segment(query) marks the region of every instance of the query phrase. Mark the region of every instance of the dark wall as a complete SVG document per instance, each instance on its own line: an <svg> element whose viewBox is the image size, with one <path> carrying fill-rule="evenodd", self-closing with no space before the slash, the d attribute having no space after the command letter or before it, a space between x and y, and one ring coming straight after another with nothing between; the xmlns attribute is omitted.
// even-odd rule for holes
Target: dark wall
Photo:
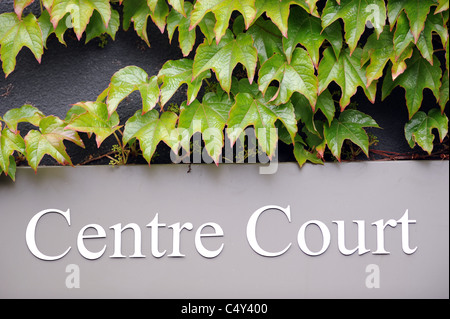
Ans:
<svg viewBox="0 0 450 319"><path fill-rule="evenodd" d="M109 38L106 46L100 48L98 39L91 40L88 44L84 44L84 37L79 43L70 29L65 34L66 46L60 44L54 34L50 36L40 65L28 48L23 48L17 57L16 70L6 78L0 69L0 116L9 109L19 107L25 104L31 104L37 107L46 115L52 114L64 118L71 105L80 101L94 100L108 86L111 76L118 70L129 65L141 66L150 76L157 74L166 60L183 58L175 35L172 45L168 42L167 31L163 34L149 21L148 32L151 47L147 46L136 34L132 27L126 32L121 29L117 32L115 41ZM369 129L380 141L375 149L402 153L411 151L404 137L404 126L408 117L403 88L397 87L384 102L379 95L375 104L370 103L360 89L353 99L358 105L359 110L372 116L382 129ZM90 155L96 156L109 151L115 140L111 137L103 143L100 150L97 149L93 139L88 140L86 135L82 135L86 145L84 150L68 142L68 153L72 156L74 163L81 163ZM123 123L141 107L140 93L135 92L119 105L118 112ZM425 110L435 106L436 100L430 91L425 90L423 108ZM294 161L290 147L280 147L280 161ZM13 0L0 0L0 13L13 11ZM185 99L185 86L173 98L173 102L180 103ZM25 10L39 14L39 6L37 2ZM32 127L23 123L20 127L22 135ZM55 163L46 157L41 164L51 165ZM105 164L110 160L103 160L92 164ZM197 44L202 41L198 36Z"/></svg>

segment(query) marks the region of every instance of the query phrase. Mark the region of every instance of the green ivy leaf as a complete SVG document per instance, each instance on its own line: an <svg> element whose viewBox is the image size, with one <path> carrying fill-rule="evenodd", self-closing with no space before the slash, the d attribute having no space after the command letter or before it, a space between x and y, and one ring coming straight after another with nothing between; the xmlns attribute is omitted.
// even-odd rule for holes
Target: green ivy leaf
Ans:
<svg viewBox="0 0 450 319"><path fill-rule="evenodd" d="M393 65L391 69L392 71L392 78L394 79L406 70L406 64L405 60L411 57L413 50L412 45L409 45L407 50L405 49L399 57L396 56L394 46L392 45L394 40L394 32L390 31L388 26L385 26L385 29L378 39L375 34L370 35L363 49L362 56L361 65L365 64L370 59L370 63L366 68L367 87L374 81L382 77L384 69L388 61L391 61Z"/></svg>
<svg viewBox="0 0 450 319"><path fill-rule="evenodd" d="M23 139L19 133L14 133L10 131L10 130L6 128L2 129L2 125L0 121L0 171L4 171L7 175L9 174L10 158L16 150L17 151L25 155L25 143Z"/></svg>
<svg viewBox="0 0 450 319"><path fill-rule="evenodd" d="M241 63L246 69L249 80L251 83L254 77L257 60L257 52L253 44L253 40L251 36L247 34L239 34L235 39L231 31L227 30L226 34L222 39L219 44L213 43L210 46L206 40L198 47L194 58L193 71L194 78L198 76L208 69L212 69L215 73L222 87L226 92L230 92L232 71L238 63Z"/></svg>
<svg viewBox="0 0 450 319"><path fill-rule="evenodd" d="M20 21L15 13L5 13L0 15L0 55L4 72L6 78L15 69L16 61L16 57L20 50L25 46L29 48L35 56L36 60L40 63L43 52L43 44L42 33L37 20L33 14L29 14Z"/></svg>
<svg viewBox="0 0 450 319"><path fill-rule="evenodd" d="M242 1L240 0L196 0L191 16L191 23L190 30L194 29L197 24L202 20L206 13L211 12L215 14L216 22L214 29L217 44L221 41L222 37L226 34L231 16L233 11L239 11L244 16L246 27L247 29L255 18L256 12L254 2L255 0Z"/></svg>
<svg viewBox="0 0 450 319"><path fill-rule="evenodd" d="M49 117L42 118L39 124L39 130L30 130L24 139L26 148L26 156L28 163L34 170L36 172L39 164L45 154L47 154L54 158L57 162L63 165L67 164L72 165L71 159L67 153L63 141L68 140L73 142L80 146L84 147L83 143L76 132L65 128L66 124L65 122L54 116L47 116Z"/></svg>
<svg viewBox="0 0 450 319"><path fill-rule="evenodd" d="M435 11L435 14L445 11L449 9L449 0L438 0L438 5Z"/></svg>
<svg viewBox="0 0 450 319"><path fill-rule="evenodd" d="M174 112L163 112L160 117L158 110L152 110L144 114L138 111L126 122L124 130L123 139L124 144L128 143L131 139L135 138L139 140L140 144L139 144L143 154L142 154L149 164L158 144L163 140L169 147L173 147L172 131L174 131L178 117Z"/></svg>
<svg viewBox="0 0 450 319"><path fill-rule="evenodd" d="M193 60L187 59L182 59L178 60L170 60L165 63L158 74L158 82L163 84L160 89L161 93L161 106L164 106L183 83L187 84L188 87L187 92L187 103L188 105L194 101L202 85L203 79L208 78L212 75L209 70L204 71L193 80Z"/></svg>
<svg viewBox="0 0 450 319"><path fill-rule="evenodd" d="M75 33L79 41L81 39L82 35L85 30L94 11L95 10L99 12L105 27L107 27L111 16L111 8L109 0L54 0L50 13L51 15L51 21L55 29L60 21L68 12L71 17L71 22Z"/></svg>
<svg viewBox="0 0 450 319"><path fill-rule="evenodd" d="M9 156L9 162L8 169L9 170L5 171L5 175L10 176L10 178L14 181L15 181L16 165L15 159L13 155ZM0 166L0 175L4 172Z"/></svg>
<svg viewBox="0 0 450 319"><path fill-rule="evenodd" d="M132 21L134 24L134 28L139 37L145 41L149 47L150 45L147 33L147 22L151 12L146 0L126 0L123 4L123 30L127 31Z"/></svg>
<svg viewBox="0 0 450 319"><path fill-rule="evenodd" d="M334 118L330 126L324 126L324 134L326 142L333 155L340 161L341 151L344 140L348 139L360 147L368 157L369 140L368 136L363 127L374 127L379 128L378 124L368 115L356 110L345 110L340 114L339 118Z"/></svg>
<svg viewBox="0 0 450 319"><path fill-rule="evenodd" d="M341 87L342 91L340 102L341 110L344 110L346 106L350 103L350 99L357 91L358 86L362 87L366 95L373 104L376 96L376 81L372 81L370 85L367 88L366 68L361 66L362 49L357 48L350 56L350 49L348 48L342 51L338 59L331 48L327 48L323 53L323 57L320 63L318 71L319 93L323 92L327 87L333 81Z"/></svg>
<svg viewBox="0 0 450 319"><path fill-rule="evenodd" d="M336 55L338 55L342 47L342 41L341 28L339 23L334 23L322 30L321 20L308 14L306 11L295 6L291 11L289 20L287 37L283 39L283 48L289 63L291 60L292 54L296 47L299 43L305 47L314 64L315 68L317 69L320 57L319 52L323 43L325 40L329 41L332 45Z"/></svg>
<svg viewBox="0 0 450 319"><path fill-rule="evenodd" d="M335 0L328 0L322 14L322 27L325 28L338 19L342 19L344 22L345 38L350 50L351 55L357 46L358 42L366 27L366 22L371 21L377 35L379 36L383 30L386 18L386 10L384 0L341 0L339 5Z"/></svg>
<svg viewBox="0 0 450 319"><path fill-rule="evenodd" d="M141 95L143 105L142 110L144 113L154 108L159 99L159 89L157 81L157 76L153 76L149 78L147 73L142 69L136 66L128 66L118 71L112 76L110 84L109 83L107 102L109 116L117 109L120 102L134 91L139 90Z"/></svg>
<svg viewBox="0 0 450 319"><path fill-rule="evenodd" d="M424 29L420 34L416 42L416 46L420 51L423 57L431 64L433 63L434 50L432 40L433 33L436 32L440 37L444 47L448 40L448 30L443 18L442 14L435 14L430 12L425 22Z"/></svg>
<svg viewBox="0 0 450 319"><path fill-rule="evenodd" d="M298 93L295 93L290 100L294 107L297 121L301 121L305 126L308 131L321 137L321 134L315 126L314 114L320 109L327 119L329 126L334 118L335 112L335 108L333 99L329 90L325 90L318 98L315 111L311 109L309 102L304 96Z"/></svg>
<svg viewBox="0 0 450 319"><path fill-rule="evenodd" d="M238 93L235 97L235 102L230 111L229 118L227 123L228 131L228 136L232 146L247 126L254 126L255 133L261 148L270 158L274 155L278 138L275 125L276 120L280 120L288 131L293 142L297 131L297 123L293 106L290 102L285 104L275 105L269 102L262 95L260 91L256 96L249 93Z"/></svg>
<svg viewBox="0 0 450 319"><path fill-rule="evenodd" d="M216 164L218 165L224 142L224 137L223 130L228 119L228 115L233 102L224 91L219 90L217 93L209 92L203 98L201 103L197 100L187 106L185 102L180 106L180 115L178 128L188 130L189 134L183 134L182 145L189 145L190 138L194 133L198 132L202 133L202 137L205 143L205 148Z"/></svg>
<svg viewBox="0 0 450 319"><path fill-rule="evenodd" d="M264 12L280 30L284 37L287 37L288 25L288 19L291 5L296 5L301 7L308 12L314 16L319 17L319 15L315 6L315 1L295 0L255 0L255 6L257 10L256 18L260 17Z"/></svg>
<svg viewBox="0 0 450 319"><path fill-rule="evenodd" d="M382 89L382 100L384 100L398 84L406 90L406 102L410 119L418 111L421 106L423 97L423 90L428 87L433 93L437 100L439 99L439 93L441 74L441 70L439 61L436 56L434 57L433 66L421 56L418 50L414 50L413 56L406 62L407 65L406 70L393 81L389 76L384 77Z"/></svg>
<svg viewBox="0 0 450 319"><path fill-rule="evenodd" d="M119 123L119 116L115 111L109 116L107 105L100 102L79 102L73 106L75 106L84 108L86 112L82 113L77 116L73 116L66 127L67 129L75 131L95 134L97 146L98 148L104 140L120 128Z"/></svg>
<svg viewBox="0 0 450 319"><path fill-rule="evenodd" d="M120 19L119 14L116 10L112 9L111 12L111 16L107 28L103 23L100 14L96 11L94 11L89 23L86 28L86 38L85 43L87 43L94 38L99 36L105 33L111 36L112 39L114 40L120 25Z"/></svg>
<svg viewBox="0 0 450 319"><path fill-rule="evenodd" d="M35 107L27 104L19 108L14 108L7 111L3 116L3 120L8 127L13 133L17 133L17 127L18 123L25 122L31 123L35 126L38 126L40 121L45 115Z"/></svg>
<svg viewBox="0 0 450 319"><path fill-rule="evenodd" d="M296 160L300 167L302 167L308 160L312 163L319 164L323 164L323 161L318 156L318 155L317 151L313 151L313 153L312 153L305 149L305 145L298 141L294 142L294 147L293 152Z"/></svg>
<svg viewBox="0 0 450 319"><path fill-rule="evenodd" d="M410 22L410 29L413 35L416 43L424 28L428 13L430 12L430 7L436 4L436 0L389 0L387 4L388 18L392 29L402 11L406 13L408 18Z"/></svg>
<svg viewBox="0 0 450 319"><path fill-rule="evenodd" d="M262 64L269 59L274 53L283 54L282 39L282 35L277 26L273 24L270 20L265 20L261 17L245 32L253 37L254 46L257 50L259 63ZM239 18L239 16L235 21L235 23Z"/></svg>
<svg viewBox="0 0 450 319"><path fill-rule="evenodd" d="M265 94L267 89L272 81L279 81L279 86L275 94L271 99L276 104L282 104L287 103L294 92L298 92L304 95L309 101L312 108L314 109L317 100L318 82L312 62L305 50L301 48L298 48L293 51L291 62L289 64L284 55L275 54L262 65L259 73L259 77L258 81L260 90Z"/></svg>
<svg viewBox="0 0 450 319"><path fill-rule="evenodd" d="M198 26L199 26L201 31L207 40L208 44L212 44L213 41L215 37L214 29L216 22L215 16L212 12L208 12L199 23ZM193 27L189 29L193 30Z"/></svg>
<svg viewBox="0 0 450 319"><path fill-rule="evenodd" d="M183 0L168 0L169 3L173 8L174 9L182 15L186 17L187 15L185 8L186 4L187 4L189 3L191 6L191 3L188 2L184 3L186 2Z"/></svg>
<svg viewBox="0 0 450 319"><path fill-rule="evenodd" d="M192 9L192 4L186 1L185 8L185 16L177 11L172 9L169 14L167 18L167 29L170 43L172 40L172 38L175 31L178 27L178 38L179 46L182 52L185 57L191 52L196 40L196 29L191 30L189 29L190 25L190 17Z"/></svg>
<svg viewBox="0 0 450 319"><path fill-rule="evenodd" d="M405 124L405 137L412 149L416 143L430 155L433 148L434 134L431 132L434 128L438 130L441 143L448 131L448 117L435 108L430 110L428 114L424 112L420 111L415 114L408 123Z"/></svg>

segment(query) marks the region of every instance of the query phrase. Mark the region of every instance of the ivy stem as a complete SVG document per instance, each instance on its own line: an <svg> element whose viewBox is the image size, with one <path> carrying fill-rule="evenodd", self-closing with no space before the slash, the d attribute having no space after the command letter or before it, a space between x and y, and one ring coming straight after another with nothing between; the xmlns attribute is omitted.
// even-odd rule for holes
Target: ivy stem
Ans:
<svg viewBox="0 0 450 319"><path fill-rule="evenodd" d="M124 165L127 162L128 158L128 153L125 151L124 146L122 142L116 133L115 131L114 133L113 133L116 139L121 150L121 152L123 163Z"/></svg>

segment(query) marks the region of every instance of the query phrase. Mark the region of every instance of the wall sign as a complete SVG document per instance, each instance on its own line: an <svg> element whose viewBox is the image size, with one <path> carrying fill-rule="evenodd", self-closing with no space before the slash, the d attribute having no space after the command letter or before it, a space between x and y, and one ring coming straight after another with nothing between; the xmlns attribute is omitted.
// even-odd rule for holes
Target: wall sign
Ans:
<svg viewBox="0 0 450 319"><path fill-rule="evenodd" d="M299 170L296 164L282 163L274 175L259 175L257 165L193 165L189 173L186 165L165 165L113 167L41 168L36 175L30 168L19 169L16 183L0 178L0 297L99 298L313 298L448 298L449 294L449 171L448 162L371 162L317 165L307 165Z"/></svg>

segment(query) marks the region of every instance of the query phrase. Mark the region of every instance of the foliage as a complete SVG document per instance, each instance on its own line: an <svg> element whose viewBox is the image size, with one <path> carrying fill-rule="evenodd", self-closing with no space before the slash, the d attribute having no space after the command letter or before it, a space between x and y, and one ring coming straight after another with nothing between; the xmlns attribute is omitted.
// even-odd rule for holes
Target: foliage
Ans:
<svg viewBox="0 0 450 319"><path fill-rule="evenodd" d="M125 164L131 148L134 152L138 141L143 156L149 164L158 144L162 141L175 151L181 146L189 151L191 137L196 132L201 132L207 153L218 163L225 141L224 130L229 128L231 144L235 142L243 130L250 126L254 127L260 148L271 157L278 139L292 145L294 155L301 167L305 162L322 163L326 149L339 161L344 142L355 144L368 156L370 141L364 127L379 127L371 117L349 107L352 98L360 88L372 103L376 103L377 89L381 88L381 98L385 99L397 87L404 88L409 119L405 119L405 138L412 148L417 145L430 154L433 149L433 129L438 130L440 141L448 132L448 119L444 113L448 100L448 76L449 54L448 31L448 0L411 1L407 0L209 0L41 0L41 15L25 14L26 7L37 0L15 0L13 12L0 14L0 56L5 77L14 72L17 54L26 46L40 63L49 36L53 34L64 44L64 35L71 28L80 41L85 35L85 42L108 35L113 39L120 25L127 31L132 24L137 34L149 45L151 41L147 32L149 18L173 43L176 38L184 58L166 62L157 75L149 75L138 66L128 66L118 71L112 76L110 84L95 101L82 101L74 104L64 119L44 114L36 107L28 105L8 110L0 119L0 172L15 178L16 158L25 158L35 171L46 153L62 164L72 164L65 145L66 140L84 148L79 132L95 136L98 147L112 134L117 140L115 164ZM122 100L135 91L140 91L143 107L121 127L117 110ZM424 89L431 90L438 103L427 113L421 110ZM186 101L178 108L168 102L183 84L187 86ZM23 137L17 129L22 121L36 126ZM331 81L339 87L338 100L334 101L337 92L329 93ZM202 44L194 46L199 33L204 37ZM199 97L202 86L207 93ZM439 60L435 52L444 52ZM271 134L274 128L278 128L278 134Z"/></svg>

